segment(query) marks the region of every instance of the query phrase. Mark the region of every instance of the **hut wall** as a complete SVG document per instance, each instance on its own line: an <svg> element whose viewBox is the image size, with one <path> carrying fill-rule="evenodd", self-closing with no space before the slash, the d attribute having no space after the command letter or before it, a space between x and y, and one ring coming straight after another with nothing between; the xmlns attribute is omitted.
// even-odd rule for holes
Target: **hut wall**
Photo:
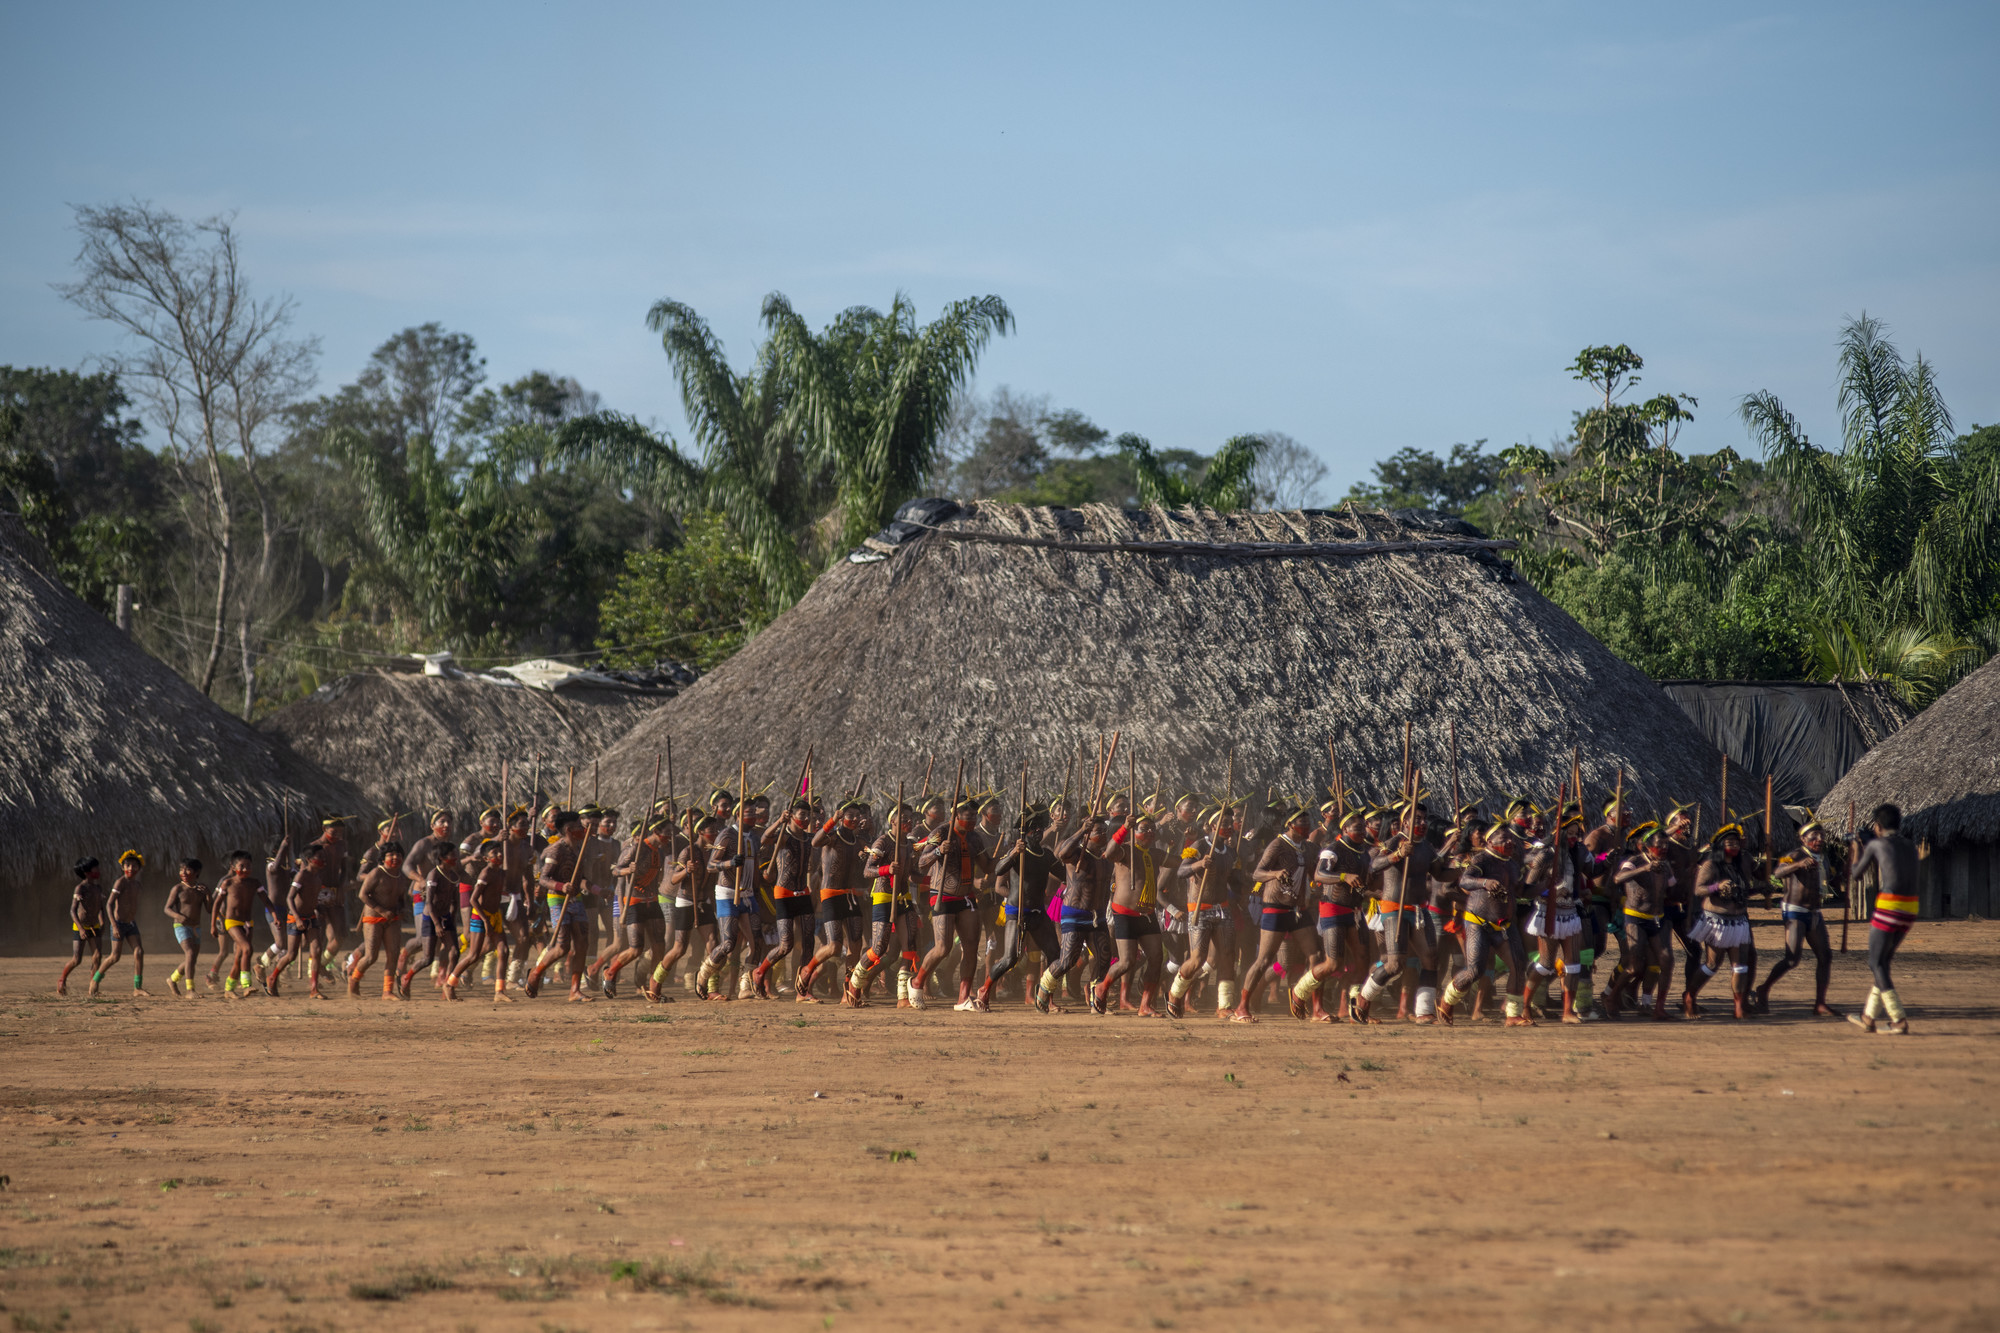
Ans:
<svg viewBox="0 0 2000 1333"><path fill-rule="evenodd" d="M2000 849L1989 843L1960 842L1932 852L1928 860L1935 886L1936 914L1942 917L1961 918L1972 916L1989 919L1994 916L2000 889L1994 882L1995 867L2000 867Z"/></svg>

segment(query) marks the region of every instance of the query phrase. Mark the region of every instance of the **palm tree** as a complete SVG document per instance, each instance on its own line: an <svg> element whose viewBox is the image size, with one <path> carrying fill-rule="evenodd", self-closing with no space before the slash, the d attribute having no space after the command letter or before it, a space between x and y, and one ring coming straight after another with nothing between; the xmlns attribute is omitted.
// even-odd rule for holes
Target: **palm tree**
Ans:
<svg viewBox="0 0 2000 1333"><path fill-rule="evenodd" d="M1267 444L1265 436L1239 435L1227 441L1197 479L1173 470L1155 454L1148 440L1134 433L1124 433L1114 441L1114 446L1133 468L1138 499L1142 504L1176 508L1198 505L1226 511L1249 507L1256 494L1250 475Z"/></svg>
<svg viewBox="0 0 2000 1333"><path fill-rule="evenodd" d="M1981 654L1976 645L1909 624L1872 638L1860 638L1846 625L1815 627L1810 646L1810 669L1815 678L1830 681L1872 681L1887 684L1906 704L1921 710Z"/></svg>
<svg viewBox="0 0 2000 1333"><path fill-rule="evenodd" d="M1880 322L1863 314L1843 328L1839 358L1843 443L1838 453L1815 447L1781 401L1765 391L1746 396L1738 411L1764 447L1771 471L1789 500L1811 556L1821 608L1854 639L1887 644L1893 633L1910 624L1956 643L2000 604L2000 451L1972 437L1957 440L1931 365L1920 356L1906 365Z"/></svg>
<svg viewBox="0 0 2000 1333"><path fill-rule="evenodd" d="M679 383L683 407L702 457L698 465L633 419L600 412L565 425L557 444L568 455L596 462L625 484L675 512L719 511L747 549L768 599L780 609L799 598L811 580L801 546L829 491L823 472L805 459L787 409L790 398L782 369L768 347L761 348L751 373L738 375L730 366L723 346L703 319L684 303L664 298L651 306L646 323L657 333Z"/></svg>
<svg viewBox="0 0 2000 1333"><path fill-rule="evenodd" d="M427 435L412 436L406 446L401 477L370 439L351 427L338 427L326 435L327 452L343 464L362 490L366 531L427 632L439 634L454 646L463 646L487 629L466 619L476 609L502 605L501 577L511 567L521 523L496 465L489 460L472 465L462 481L456 480Z"/></svg>
<svg viewBox="0 0 2000 1333"><path fill-rule="evenodd" d="M940 437L949 422L953 400L970 378L990 338L1012 331L1014 318L1002 299L991 295L951 303L933 323L919 328L912 302L899 292L887 313L864 307L849 308L822 333L815 335L782 294L772 293L763 304L763 319L770 336L765 349L790 389L786 422L800 433L805 458L830 471L839 507L843 546L855 546L890 520L897 505L914 494L938 461Z"/></svg>

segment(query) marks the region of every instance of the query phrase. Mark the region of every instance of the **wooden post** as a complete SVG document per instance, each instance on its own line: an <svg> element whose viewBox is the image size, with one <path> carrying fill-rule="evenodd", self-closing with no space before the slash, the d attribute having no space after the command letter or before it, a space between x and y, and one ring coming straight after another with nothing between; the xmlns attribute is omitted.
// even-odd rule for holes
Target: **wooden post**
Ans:
<svg viewBox="0 0 2000 1333"><path fill-rule="evenodd" d="M1846 954L1849 946L1849 927L1853 912L1854 896L1858 890L1854 870L1859 848L1859 834L1856 805L1850 801L1848 827L1848 873L1843 900L1843 913L1840 944L1840 952Z"/></svg>

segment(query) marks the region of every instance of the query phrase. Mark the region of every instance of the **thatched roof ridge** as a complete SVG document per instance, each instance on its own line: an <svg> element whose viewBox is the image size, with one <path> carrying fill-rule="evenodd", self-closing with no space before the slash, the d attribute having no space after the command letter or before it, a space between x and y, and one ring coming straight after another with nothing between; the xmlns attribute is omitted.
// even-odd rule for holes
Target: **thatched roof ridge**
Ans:
<svg viewBox="0 0 2000 1333"><path fill-rule="evenodd" d="M0 877L15 886L47 874L67 874L70 862L87 853L107 862L126 846L136 846L158 863L198 851L274 841L287 802L296 828L319 815L352 813L359 794L216 705L72 593L52 572L46 554L12 514L0 514L0 736Z"/></svg>
<svg viewBox="0 0 2000 1333"><path fill-rule="evenodd" d="M664 696L595 689L550 691L500 685L477 679L371 671L344 677L311 696L274 712L259 725L361 791L370 812L420 813L441 805L461 820L500 800L500 760L510 763L511 800L526 799L539 754L542 789L560 796L568 765L580 767L579 799L588 799L590 762L659 707Z"/></svg>
<svg viewBox="0 0 2000 1333"><path fill-rule="evenodd" d="M1941 847L1958 841L2000 842L2000 657L1995 657L1954 686L1900 730L1867 753L1829 792L1819 811L1829 827L1847 832L1849 803L1855 807L1857 822L1865 823L1874 806L1890 801L1903 811L1903 831L1911 837Z"/></svg>
<svg viewBox="0 0 2000 1333"><path fill-rule="evenodd" d="M762 779L790 782L811 742L822 787L844 788L865 768L878 793L904 778L914 787L932 753L947 789L961 757L1013 792L1025 757L1036 794L1061 784L1067 759L1115 727L1133 748L1143 783L1221 793L1232 746L1240 791L1272 784L1305 796L1328 782L1326 738L1334 736L1350 785L1387 797L1400 770L1403 721L1410 719L1435 804L1449 801L1449 722L1458 721L1461 787L1467 798L1522 792L1546 804L1578 744L1591 797L1606 790L1622 762L1635 809L1705 799L1712 828L1719 758L1677 706L1489 552L1280 558L1093 552L961 541L933 531L873 563L841 563L744 648L656 714L605 756L606 786L641 802L656 752L671 735L681 790L734 773L741 759ZM1349 542L1461 537L1376 513L1073 510L984 503L945 527L1068 541ZM1762 789L1738 772L1732 805L1758 805Z"/></svg>

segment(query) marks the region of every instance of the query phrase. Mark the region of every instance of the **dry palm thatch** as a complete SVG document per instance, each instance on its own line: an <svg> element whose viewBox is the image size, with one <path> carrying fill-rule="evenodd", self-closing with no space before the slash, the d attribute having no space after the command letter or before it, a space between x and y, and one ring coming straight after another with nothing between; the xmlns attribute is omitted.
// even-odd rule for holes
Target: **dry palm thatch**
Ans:
<svg viewBox="0 0 2000 1333"><path fill-rule="evenodd" d="M1826 826L1848 834L1848 805L1854 805L1858 822L1865 824L1873 807L1885 802L1897 804L1903 813L1902 832L1914 839L1940 848L1957 842L2000 842L2000 658L1993 659L1954 686L1900 730L1867 753L1830 791L1819 809Z"/></svg>
<svg viewBox="0 0 2000 1333"><path fill-rule="evenodd" d="M152 880L172 876L158 867L188 854L218 855L239 844L255 847L274 843L287 804L295 832L325 814L352 814L358 793L217 706L74 595L53 573L45 552L12 515L0 514L0 779L0 877L12 901L30 886L68 890L70 864L85 855L98 857L112 874L112 859L127 846L142 850L153 864Z"/></svg>
<svg viewBox="0 0 2000 1333"><path fill-rule="evenodd" d="M1676 704L1515 575L1490 548L1380 514L1300 512L1224 515L1205 510L1063 509L984 504L870 563L841 563L743 649L647 721L605 757L606 787L642 799L656 752L671 735L683 785L734 772L741 759L765 777L791 777L810 742L821 789L838 791L866 770L872 788L918 778L933 754L940 772L1014 773L1026 758L1037 792L1061 787L1067 763L1118 728L1146 787L1223 793L1226 757L1234 750L1237 788L1324 800L1332 736L1349 785L1387 801L1400 785L1403 726L1409 720L1433 809L1449 803L1449 724L1458 723L1461 788L1466 799L1521 794L1547 805L1580 746L1588 800L1604 802L1623 764L1630 810L1648 812L1700 800L1714 828L1720 758ZM1732 806L1760 805L1761 787L1739 771L1732 780ZM1160 542L1207 543L1206 549L1088 549ZM1298 544L1296 557L1245 545ZM1339 548L1373 542L1372 555ZM999 544L996 535L1045 544Z"/></svg>
<svg viewBox="0 0 2000 1333"><path fill-rule="evenodd" d="M372 811L420 814L442 806L461 822L501 800L501 760L510 762L511 800L526 800L539 762L542 791L560 798L568 765L579 766L579 801L588 800L591 759L642 722L660 703L659 697L591 689L554 693L469 679L373 671L344 677L304 700L278 709L260 726L360 790Z"/></svg>

